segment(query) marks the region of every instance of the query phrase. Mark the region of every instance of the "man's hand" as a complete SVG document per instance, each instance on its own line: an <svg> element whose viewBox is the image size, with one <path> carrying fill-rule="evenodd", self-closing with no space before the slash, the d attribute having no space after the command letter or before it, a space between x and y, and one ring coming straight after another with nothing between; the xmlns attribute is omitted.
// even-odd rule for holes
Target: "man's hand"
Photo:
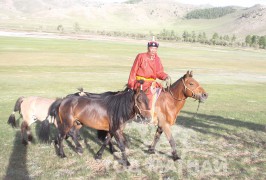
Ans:
<svg viewBox="0 0 266 180"><path fill-rule="evenodd" d="M171 77L169 75L163 80L166 82L166 86L169 87L170 87L171 83Z"/></svg>

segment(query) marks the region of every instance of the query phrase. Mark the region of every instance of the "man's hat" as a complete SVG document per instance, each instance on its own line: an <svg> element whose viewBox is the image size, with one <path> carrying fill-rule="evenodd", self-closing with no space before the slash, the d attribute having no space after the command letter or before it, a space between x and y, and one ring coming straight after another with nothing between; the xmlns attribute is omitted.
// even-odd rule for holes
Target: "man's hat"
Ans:
<svg viewBox="0 0 266 180"><path fill-rule="evenodd" d="M152 41L148 42L148 45L146 46L151 47L157 47L158 48L159 47L159 43L155 41L155 37L153 35Z"/></svg>

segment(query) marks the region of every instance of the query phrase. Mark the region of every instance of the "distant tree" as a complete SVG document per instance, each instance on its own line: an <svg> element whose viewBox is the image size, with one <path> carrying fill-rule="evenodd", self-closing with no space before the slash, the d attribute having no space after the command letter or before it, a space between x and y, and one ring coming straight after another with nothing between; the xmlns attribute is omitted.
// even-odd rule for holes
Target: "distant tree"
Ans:
<svg viewBox="0 0 266 180"><path fill-rule="evenodd" d="M259 44L260 48L266 49L266 36L261 36L259 39Z"/></svg>
<svg viewBox="0 0 266 180"><path fill-rule="evenodd" d="M184 31L182 35L183 41L187 42L189 38L189 33L186 31Z"/></svg>
<svg viewBox="0 0 266 180"><path fill-rule="evenodd" d="M202 33L202 38L205 44L209 41L208 40L207 36L205 32Z"/></svg>
<svg viewBox="0 0 266 180"><path fill-rule="evenodd" d="M73 26L74 27L74 31L77 32L79 32L81 30L80 26L78 22L75 22Z"/></svg>
<svg viewBox="0 0 266 180"><path fill-rule="evenodd" d="M217 45L219 42L219 37L218 33L214 33L212 37L211 41L213 45Z"/></svg>
<svg viewBox="0 0 266 180"><path fill-rule="evenodd" d="M231 42L234 43L236 41L236 37L234 33L231 39Z"/></svg>
<svg viewBox="0 0 266 180"><path fill-rule="evenodd" d="M143 0L129 0L124 3L128 4L136 4L142 1Z"/></svg>
<svg viewBox="0 0 266 180"><path fill-rule="evenodd" d="M252 42L251 35L248 35L247 37L246 35L245 42L248 46L251 46Z"/></svg>
<svg viewBox="0 0 266 180"><path fill-rule="evenodd" d="M229 42L230 40L229 35L224 35L223 37L223 41L224 40Z"/></svg>
<svg viewBox="0 0 266 180"><path fill-rule="evenodd" d="M254 34L251 38L251 43L253 46L258 44L259 36L255 35Z"/></svg>
<svg viewBox="0 0 266 180"><path fill-rule="evenodd" d="M195 31L192 31L191 38L192 38L192 42L196 42L196 35Z"/></svg>
<svg viewBox="0 0 266 180"><path fill-rule="evenodd" d="M176 39L176 36L174 30L171 30L170 35L170 39L172 40Z"/></svg>
<svg viewBox="0 0 266 180"><path fill-rule="evenodd" d="M197 42L203 43L202 42L203 38L202 33L199 33L197 37Z"/></svg>
<svg viewBox="0 0 266 180"><path fill-rule="evenodd" d="M57 30L61 33L65 32L64 31L64 29L62 25L61 24L57 26Z"/></svg>

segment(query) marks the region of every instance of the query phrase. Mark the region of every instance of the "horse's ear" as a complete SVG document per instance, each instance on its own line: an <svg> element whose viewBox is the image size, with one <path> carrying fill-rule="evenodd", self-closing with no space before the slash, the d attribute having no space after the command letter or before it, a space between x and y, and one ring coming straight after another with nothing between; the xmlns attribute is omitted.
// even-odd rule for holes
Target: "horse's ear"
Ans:
<svg viewBox="0 0 266 180"><path fill-rule="evenodd" d="M193 77L193 71L190 71L190 77Z"/></svg>
<svg viewBox="0 0 266 180"><path fill-rule="evenodd" d="M185 78L189 77L190 74L188 70L187 73L182 77Z"/></svg>
<svg viewBox="0 0 266 180"><path fill-rule="evenodd" d="M79 90L81 92L83 92L83 88L81 87L76 89Z"/></svg>

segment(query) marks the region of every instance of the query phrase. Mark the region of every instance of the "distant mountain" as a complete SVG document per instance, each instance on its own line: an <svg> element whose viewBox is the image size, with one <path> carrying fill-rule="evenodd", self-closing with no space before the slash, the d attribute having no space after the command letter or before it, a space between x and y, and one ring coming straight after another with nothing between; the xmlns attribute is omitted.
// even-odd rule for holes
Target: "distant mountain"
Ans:
<svg viewBox="0 0 266 180"><path fill-rule="evenodd" d="M57 31L59 26L63 28L65 32L72 32L76 30L87 31L113 31L137 33L158 33L165 29L174 31L180 35L186 30L188 31L203 32L210 35L216 32L220 34L235 34L238 36L243 37L248 34L266 35L266 6L257 5L249 8L239 7L232 7L236 10L234 12L215 19L186 19L185 16L192 11L198 9L210 8L210 6L196 6L179 3L173 0L130 0L124 3L99 3L88 0L5 0L0 2L0 29L9 30L20 30L43 31L52 32Z"/></svg>

